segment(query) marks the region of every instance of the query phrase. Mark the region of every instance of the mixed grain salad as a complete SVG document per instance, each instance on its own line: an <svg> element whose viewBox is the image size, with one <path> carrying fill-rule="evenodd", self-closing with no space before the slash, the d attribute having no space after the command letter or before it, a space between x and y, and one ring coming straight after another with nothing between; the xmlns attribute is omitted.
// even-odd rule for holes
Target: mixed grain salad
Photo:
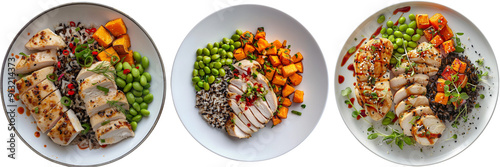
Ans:
<svg viewBox="0 0 500 167"><path fill-rule="evenodd" d="M17 96L25 106L29 114L33 116L37 126L37 131L46 134L55 143L63 146L76 145L82 149L93 149L102 148L109 144L113 144L134 136L134 132L143 116L149 116L148 106L153 100L153 96L149 92L151 75L146 71L149 65L148 58L130 50L131 44L126 25L122 19L118 18L98 27L75 22L61 23L56 26L53 31L49 28L40 31L32 36L25 46L32 54L18 53L22 56L15 62L15 72L20 78L15 82L18 92Z"/></svg>

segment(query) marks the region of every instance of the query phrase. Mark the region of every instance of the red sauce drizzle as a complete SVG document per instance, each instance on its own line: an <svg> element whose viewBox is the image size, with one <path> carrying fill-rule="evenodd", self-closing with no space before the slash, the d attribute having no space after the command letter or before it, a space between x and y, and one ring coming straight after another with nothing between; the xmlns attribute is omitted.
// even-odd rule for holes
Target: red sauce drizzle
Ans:
<svg viewBox="0 0 500 167"><path fill-rule="evenodd" d="M109 145L102 145L99 147L104 148L105 148Z"/></svg>
<svg viewBox="0 0 500 167"><path fill-rule="evenodd" d="M44 145L45 149L47 146L48 145Z"/></svg>
<svg viewBox="0 0 500 167"><path fill-rule="evenodd" d="M31 116L31 111L30 110L26 108L26 114L28 117Z"/></svg>
<svg viewBox="0 0 500 167"><path fill-rule="evenodd" d="M79 145L78 144L79 149L84 150L88 148L89 148L89 146L85 146L83 147Z"/></svg>
<svg viewBox="0 0 500 167"><path fill-rule="evenodd" d="M378 27L376 31L371 35L370 40L374 38L378 35L379 35L382 28L382 24L380 27Z"/></svg>
<svg viewBox="0 0 500 167"><path fill-rule="evenodd" d="M348 70L353 72L353 78L355 76L355 72L353 64L351 63L347 68Z"/></svg>
<svg viewBox="0 0 500 167"><path fill-rule="evenodd" d="M360 109L360 114L362 117L366 117L367 116L365 111L363 108L361 111ZM357 119L357 120L361 119L361 118L358 114Z"/></svg>
<svg viewBox="0 0 500 167"><path fill-rule="evenodd" d="M37 131L34 133L35 137L38 137L36 138L40 137L40 133L41 132Z"/></svg>
<svg viewBox="0 0 500 167"><path fill-rule="evenodd" d="M339 84L342 84L343 83L345 79L344 76L340 75L339 74L338 79Z"/></svg>
<svg viewBox="0 0 500 167"><path fill-rule="evenodd" d="M30 33L30 32L28 32L27 34L29 37Z"/></svg>
<svg viewBox="0 0 500 167"><path fill-rule="evenodd" d="M352 98L351 97L350 101L353 105L354 104L354 100L356 99ZM349 104L348 107L348 108L352 108L353 106Z"/></svg>
<svg viewBox="0 0 500 167"><path fill-rule="evenodd" d="M16 57L14 58L19 59L19 56L17 55L14 56Z"/></svg>
<svg viewBox="0 0 500 167"><path fill-rule="evenodd" d="M19 99L19 93L15 93L14 96L15 101L18 101ZM16 82L16 80L13 81Z"/></svg>
<svg viewBox="0 0 500 167"><path fill-rule="evenodd" d="M411 7L409 6L405 6L407 7L402 7L397 9L393 11L393 15L395 15L400 12L405 13L410 11L411 9Z"/></svg>
<svg viewBox="0 0 500 167"><path fill-rule="evenodd" d="M19 114L23 114L24 112L24 108L22 107L18 107L17 110Z"/></svg>
<svg viewBox="0 0 500 167"><path fill-rule="evenodd" d="M356 52L351 53L351 54L347 51L343 58L342 62L341 63L341 67L345 65L347 61L350 57L351 56ZM363 38L360 42L356 47L356 50L359 48L366 39L367 38Z"/></svg>
<svg viewBox="0 0 500 167"><path fill-rule="evenodd" d="M11 53L11 56L14 56L14 53Z"/></svg>

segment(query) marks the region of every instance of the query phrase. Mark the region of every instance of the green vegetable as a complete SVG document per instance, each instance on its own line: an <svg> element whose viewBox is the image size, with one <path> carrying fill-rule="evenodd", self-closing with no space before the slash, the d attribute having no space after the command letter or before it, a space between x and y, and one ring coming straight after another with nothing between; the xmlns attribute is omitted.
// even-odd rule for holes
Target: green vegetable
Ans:
<svg viewBox="0 0 500 167"><path fill-rule="evenodd" d="M128 83L123 89L123 93L124 91L126 93L130 91L132 87L132 83Z"/></svg>
<svg viewBox="0 0 500 167"><path fill-rule="evenodd" d="M388 26L386 27L390 27L389 28L394 26L394 25L393 21L389 20L390 21L387 21L386 25Z"/></svg>
<svg viewBox="0 0 500 167"><path fill-rule="evenodd" d="M144 86L148 83L147 80L146 76L142 75L140 78L140 83L143 87ZM199 70L194 70L197 71Z"/></svg>
<svg viewBox="0 0 500 167"><path fill-rule="evenodd" d="M133 81L132 86L134 89L135 90L142 91L143 89L143 88L139 82L134 82Z"/></svg>
<svg viewBox="0 0 500 167"><path fill-rule="evenodd" d="M126 86L126 82L122 79L120 78L116 78L115 81L116 85L120 88L124 88Z"/></svg>
<svg viewBox="0 0 500 167"><path fill-rule="evenodd" d="M133 131L135 131L136 130L138 125L136 121L132 121L130 124Z"/></svg>
<svg viewBox="0 0 500 167"><path fill-rule="evenodd" d="M72 101L69 97L65 96L64 95L61 99L61 102L64 106L69 107L71 105Z"/></svg>
<svg viewBox="0 0 500 167"><path fill-rule="evenodd" d="M405 23L406 19L403 15L402 17L399 18L399 22L398 22L400 25Z"/></svg>
<svg viewBox="0 0 500 167"><path fill-rule="evenodd" d="M109 90L108 88L97 85L96 88L99 90L103 91L105 94L106 96L108 94Z"/></svg>
<svg viewBox="0 0 500 167"><path fill-rule="evenodd" d="M138 122L137 123L141 121L142 117L142 116L138 114L139 115L137 115L132 118L132 121Z"/></svg>
<svg viewBox="0 0 500 167"><path fill-rule="evenodd" d="M123 69L123 63L119 62L115 65L115 70L118 71L122 71Z"/></svg>
<svg viewBox="0 0 500 167"><path fill-rule="evenodd" d="M291 113L296 115L300 116L303 114L301 112L294 110L292 110Z"/></svg>
<svg viewBox="0 0 500 167"><path fill-rule="evenodd" d="M380 15L378 19L377 20L378 23L381 24L385 21L385 16L384 15Z"/></svg>
<svg viewBox="0 0 500 167"><path fill-rule="evenodd" d="M133 104L135 101L135 97L133 93L131 92L127 92L126 95L127 100L129 104Z"/></svg>
<svg viewBox="0 0 500 167"><path fill-rule="evenodd" d="M344 96L349 96L349 93L350 95L352 91L350 87L348 87L343 90L341 90L341 95Z"/></svg>
<svg viewBox="0 0 500 167"><path fill-rule="evenodd" d="M141 114L141 115L145 116L149 116L150 115L150 111L149 111L146 109L142 109L140 110Z"/></svg>
<svg viewBox="0 0 500 167"><path fill-rule="evenodd" d="M389 35L393 34L394 30L391 28L387 28L386 33L387 31L388 36Z"/></svg>
<svg viewBox="0 0 500 167"><path fill-rule="evenodd" d="M131 71L132 76L135 77L139 77L140 75L140 73L138 69L134 68L132 68Z"/></svg>
<svg viewBox="0 0 500 167"><path fill-rule="evenodd" d="M153 93L152 95L151 93L146 95L142 98L144 98L144 102L148 103L148 104L152 102L154 97L153 98ZM207 83L206 83L207 85L209 84Z"/></svg>
<svg viewBox="0 0 500 167"><path fill-rule="evenodd" d="M147 69L149 66L149 61L148 57L144 56L143 55L141 63L144 69Z"/></svg>
<svg viewBox="0 0 500 167"><path fill-rule="evenodd" d="M416 17L414 14L409 14L409 16L408 16L411 21L413 21L417 18Z"/></svg>

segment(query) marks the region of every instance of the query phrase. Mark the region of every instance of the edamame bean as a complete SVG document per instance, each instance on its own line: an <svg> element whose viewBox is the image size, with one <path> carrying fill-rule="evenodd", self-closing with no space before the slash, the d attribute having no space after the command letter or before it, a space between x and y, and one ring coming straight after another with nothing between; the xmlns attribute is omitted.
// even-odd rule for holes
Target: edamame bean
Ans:
<svg viewBox="0 0 500 167"><path fill-rule="evenodd" d="M122 79L120 78L116 78L115 81L117 86L121 88L124 88L126 86L126 82Z"/></svg>
<svg viewBox="0 0 500 167"><path fill-rule="evenodd" d="M144 86L148 83L147 80L147 79L143 74L140 78L140 83L143 87ZM195 70L197 74L198 76L198 70Z"/></svg>
<svg viewBox="0 0 500 167"><path fill-rule="evenodd" d="M130 124L133 131L136 131L138 125L136 121L132 121Z"/></svg>
<svg viewBox="0 0 500 167"><path fill-rule="evenodd" d="M140 107L139 103L135 102L132 104L133 109L137 110L135 111L140 111L141 107Z"/></svg>
<svg viewBox="0 0 500 167"><path fill-rule="evenodd" d="M147 89L144 89L143 91L143 95L146 95L150 93L151 92Z"/></svg>
<svg viewBox="0 0 500 167"><path fill-rule="evenodd" d="M216 47L220 47L219 43L218 42L214 42L213 46Z"/></svg>
<svg viewBox="0 0 500 167"><path fill-rule="evenodd" d="M148 57L144 56L143 58L142 56L142 62L141 63L144 69L147 69L149 66L149 61Z"/></svg>
<svg viewBox="0 0 500 167"><path fill-rule="evenodd" d="M200 69L199 71L199 75L202 77L206 75L205 74L204 70Z"/></svg>
<svg viewBox="0 0 500 167"><path fill-rule="evenodd" d="M210 74L211 73L211 69L208 67L206 67L204 68L205 74Z"/></svg>
<svg viewBox="0 0 500 167"><path fill-rule="evenodd" d="M151 83L147 83L143 88L144 89L149 89L151 85L149 84Z"/></svg>
<svg viewBox="0 0 500 167"><path fill-rule="evenodd" d="M234 40L232 39L230 39L229 45L233 45L234 44Z"/></svg>
<svg viewBox="0 0 500 167"><path fill-rule="evenodd" d="M403 37L403 33L400 31L395 31L394 33L395 37L399 38Z"/></svg>
<svg viewBox="0 0 500 167"><path fill-rule="evenodd" d="M139 115L134 116L132 119L132 121L139 122L141 121L142 117L142 116L138 114Z"/></svg>
<svg viewBox="0 0 500 167"><path fill-rule="evenodd" d="M384 22L385 20L385 16L384 15L380 15L378 19L377 20L378 23L380 24Z"/></svg>
<svg viewBox="0 0 500 167"><path fill-rule="evenodd" d="M140 103L140 108L143 109L147 109L148 108L148 104L144 102Z"/></svg>
<svg viewBox="0 0 500 167"><path fill-rule="evenodd" d="M219 54L225 49L222 48L218 48L217 54Z"/></svg>
<svg viewBox="0 0 500 167"><path fill-rule="evenodd" d="M408 24L409 28L411 28L415 29L417 26L416 21L412 21Z"/></svg>
<svg viewBox="0 0 500 167"><path fill-rule="evenodd" d="M234 48L240 48L242 44L240 44L242 43L238 41L233 44Z"/></svg>
<svg viewBox="0 0 500 167"><path fill-rule="evenodd" d="M227 65L232 64L232 59L226 59L226 64L229 64Z"/></svg>
<svg viewBox="0 0 500 167"><path fill-rule="evenodd" d="M238 29L237 29L235 33L238 35L242 35L243 34L242 30Z"/></svg>
<svg viewBox="0 0 500 167"><path fill-rule="evenodd" d="M197 53L196 51L197 56L199 56L203 53L203 49L201 48L197 49Z"/></svg>
<svg viewBox="0 0 500 167"><path fill-rule="evenodd" d="M417 17L413 14L409 14L409 16L408 16L410 20L414 21L416 18Z"/></svg>
<svg viewBox="0 0 500 167"><path fill-rule="evenodd" d="M226 74L225 69L221 68L219 70L219 75L221 76L225 76Z"/></svg>
<svg viewBox="0 0 500 167"><path fill-rule="evenodd" d="M225 58L227 54L226 50L221 50L223 51L219 52L219 55L223 58Z"/></svg>
<svg viewBox="0 0 500 167"><path fill-rule="evenodd" d="M417 29L416 32L418 34L421 36L423 35L423 30L421 29Z"/></svg>
<svg viewBox="0 0 500 167"><path fill-rule="evenodd" d="M203 55L207 56L210 55L210 50L207 48L203 48Z"/></svg>
<svg viewBox="0 0 500 167"><path fill-rule="evenodd" d="M404 24L406 20L407 19L403 16L399 18L399 24Z"/></svg>
<svg viewBox="0 0 500 167"><path fill-rule="evenodd" d="M147 108L145 109L141 109L140 111L141 115L145 116L149 116L150 115L150 111L147 110ZM145 104L144 102L143 104Z"/></svg>
<svg viewBox="0 0 500 167"><path fill-rule="evenodd" d="M141 64L139 64L135 67L137 68L138 67L139 72L141 75L144 71L143 65Z"/></svg>
<svg viewBox="0 0 500 167"><path fill-rule="evenodd" d="M380 32L381 34L385 34L386 33L386 29L387 28L383 27Z"/></svg>
<svg viewBox="0 0 500 167"><path fill-rule="evenodd" d="M388 38L388 40L390 40L393 44L395 41L394 35L390 35Z"/></svg>
<svg viewBox="0 0 500 167"><path fill-rule="evenodd" d="M211 69L211 74L215 75L213 76L218 76L219 74L219 73L218 69L214 68Z"/></svg>
<svg viewBox="0 0 500 167"><path fill-rule="evenodd" d="M203 88L204 86L204 90L208 91L210 87L209 83L205 82Z"/></svg>
<svg viewBox="0 0 500 167"><path fill-rule="evenodd" d="M126 80L127 75L122 72L124 71L119 71L115 74L120 78Z"/></svg>
<svg viewBox="0 0 500 167"><path fill-rule="evenodd" d="M119 62L115 65L115 70L118 71L122 71L123 69L123 63Z"/></svg>
<svg viewBox="0 0 500 167"><path fill-rule="evenodd" d="M411 36L407 34L404 34L403 37L405 40L410 41L411 41Z"/></svg>
<svg viewBox="0 0 500 167"><path fill-rule="evenodd" d="M132 93L135 95L133 96L140 97L142 96L142 91L134 90L132 90Z"/></svg>
<svg viewBox="0 0 500 167"><path fill-rule="evenodd" d="M151 77L150 73L146 72L145 72L141 75L144 75L146 78L149 84L150 80L151 82Z"/></svg>
<svg viewBox="0 0 500 167"><path fill-rule="evenodd" d="M214 46L210 43L208 43L206 47L207 49L211 50Z"/></svg>
<svg viewBox="0 0 500 167"><path fill-rule="evenodd" d="M231 52L228 52L227 54L227 58L232 59L234 56L235 55Z"/></svg>
<svg viewBox="0 0 500 167"><path fill-rule="evenodd" d="M211 60L210 56L204 56L203 59L203 63L206 64L210 63L212 59Z"/></svg>
<svg viewBox="0 0 500 167"><path fill-rule="evenodd" d="M394 30L391 28L387 28L386 33L387 31L387 34L391 35L392 34Z"/></svg>
<svg viewBox="0 0 500 167"><path fill-rule="evenodd" d="M143 90L143 88L140 84L139 82L133 82L132 85L133 83L132 87L133 85L134 90L141 91Z"/></svg>
<svg viewBox="0 0 500 167"><path fill-rule="evenodd" d="M196 61L201 61L203 57L204 56L199 55L201 56L197 56Z"/></svg>
<svg viewBox="0 0 500 167"><path fill-rule="evenodd" d="M203 87L204 83L203 81L199 81L197 84L197 86L202 87Z"/></svg>
<svg viewBox="0 0 500 167"><path fill-rule="evenodd" d="M232 52L234 51L235 47L232 45L230 45L230 47L229 51Z"/></svg>
<svg viewBox="0 0 500 167"><path fill-rule="evenodd" d="M393 49L396 50L398 50L396 49L400 47L396 44L397 45L393 45Z"/></svg>
<svg viewBox="0 0 500 167"><path fill-rule="evenodd" d="M388 27L393 27L394 25L393 21L389 20L389 22L388 20L386 24L387 26Z"/></svg>
<svg viewBox="0 0 500 167"><path fill-rule="evenodd" d="M132 83L128 83L123 89L124 92L126 93L130 91L132 87Z"/></svg>
<svg viewBox="0 0 500 167"><path fill-rule="evenodd" d="M406 47L407 47L408 42L406 41L408 40L403 40L403 46Z"/></svg>
<svg viewBox="0 0 500 167"><path fill-rule="evenodd" d="M422 37L418 34L416 34L412 36L411 40L415 42L420 41L418 40Z"/></svg>
<svg viewBox="0 0 500 167"><path fill-rule="evenodd" d="M143 98L141 97L136 97L135 100L137 103L142 103L143 102Z"/></svg>
<svg viewBox="0 0 500 167"><path fill-rule="evenodd" d="M408 41L408 46L413 48L417 47L417 43L412 41L410 41L409 43Z"/></svg>
<svg viewBox="0 0 500 167"><path fill-rule="evenodd" d="M196 76L192 78L192 82L195 83L199 82L200 81L201 81L200 77Z"/></svg>
<svg viewBox="0 0 500 167"><path fill-rule="evenodd" d="M215 54L210 57L212 58L210 59L215 60L220 58L220 55L219 54Z"/></svg>
<svg viewBox="0 0 500 167"><path fill-rule="evenodd" d="M399 31L404 32L405 32L408 27L408 25L407 24L403 24L399 27Z"/></svg>
<svg viewBox="0 0 500 167"><path fill-rule="evenodd" d="M402 48L398 48L397 51L398 52L402 54L406 51Z"/></svg>
<svg viewBox="0 0 500 167"><path fill-rule="evenodd" d="M210 54L212 55L217 53L218 52L218 48L212 48Z"/></svg>
<svg viewBox="0 0 500 167"><path fill-rule="evenodd" d="M231 39L235 41L239 40L240 38L240 36L236 34L232 35Z"/></svg>
<svg viewBox="0 0 500 167"><path fill-rule="evenodd" d="M133 109L135 108L131 108L130 107L129 112L132 116L134 116L138 114L137 110Z"/></svg>
<svg viewBox="0 0 500 167"><path fill-rule="evenodd" d="M213 63L212 61L209 65L210 70L211 69L215 67L214 66L215 60Z"/></svg>
<svg viewBox="0 0 500 167"><path fill-rule="evenodd" d="M196 61L194 64L194 69L199 69L199 62Z"/></svg>
<svg viewBox="0 0 500 167"><path fill-rule="evenodd" d="M133 82L133 78L134 79L132 74L130 73L126 75L126 82L129 83Z"/></svg>
<svg viewBox="0 0 500 167"><path fill-rule="evenodd" d="M125 62L124 61L123 66L124 71L126 69L131 70L132 69L131 65L127 62Z"/></svg>
<svg viewBox="0 0 500 167"><path fill-rule="evenodd" d="M388 34L382 34L382 38L388 38Z"/></svg>
<svg viewBox="0 0 500 167"><path fill-rule="evenodd" d="M229 44L230 40L228 38L224 37L222 41L223 43L228 44Z"/></svg>
<svg viewBox="0 0 500 167"><path fill-rule="evenodd" d="M144 102L148 103L148 104L152 102L154 98L153 95L153 93L152 95L151 93L146 95L142 98L144 98ZM208 84L207 82L206 84Z"/></svg>
<svg viewBox="0 0 500 167"><path fill-rule="evenodd" d="M199 61L198 64L200 68L201 69L205 67L205 65L203 61Z"/></svg>
<svg viewBox="0 0 500 167"><path fill-rule="evenodd" d="M413 28L409 28L406 30L406 34L409 34L407 35L412 36L415 32Z"/></svg>
<svg viewBox="0 0 500 167"><path fill-rule="evenodd" d="M140 76L140 73L138 69L137 68L133 68L131 71L133 77L137 77Z"/></svg>
<svg viewBox="0 0 500 167"><path fill-rule="evenodd" d="M135 101L135 97L132 92L128 92L127 94L126 92L126 97L129 104L133 104Z"/></svg>
<svg viewBox="0 0 500 167"><path fill-rule="evenodd" d="M223 44L221 48L225 50L229 50L230 46L231 45L225 44Z"/></svg>
<svg viewBox="0 0 500 167"><path fill-rule="evenodd" d="M199 74L197 69L193 69L193 77L200 75ZM140 81L142 85L142 75L141 77L141 80ZM147 79L146 82L147 84Z"/></svg>
<svg viewBox="0 0 500 167"><path fill-rule="evenodd" d="M195 84L195 89L196 91L200 91L202 89L196 85Z"/></svg>
<svg viewBox="0 0 500 167"><path fill-rule="evenodd" d="M222 63L220 62L215 62L214 64L214 68L219 69L222 67Z"/></svg>
<svg viewBox="0 0 500 167"><path fill-rule="evenodd" d="M396 38L396 45L401 46L403 45L403 40L400 38Z"/></svg>
<svg viewBox="0 0 500 167"><path fill-rule="evenodd" d="M141 54L139 52L135 51L133 53L133 57L136 63L139 63L141 60Z"/></svg>

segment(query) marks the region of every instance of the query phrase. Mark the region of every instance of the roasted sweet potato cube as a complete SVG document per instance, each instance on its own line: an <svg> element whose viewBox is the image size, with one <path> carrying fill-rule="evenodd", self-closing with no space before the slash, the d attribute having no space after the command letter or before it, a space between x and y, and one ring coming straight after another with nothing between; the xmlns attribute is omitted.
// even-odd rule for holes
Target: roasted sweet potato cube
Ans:
<svg viewBox="0 0 500 167"><path fill-rule="evenodd" d="M446 26L441 30L440 30L439 34L440 33L444 40L448 40L452 38L454 35L452 30L451 29L448 25L444 25Z"/></svg>
<svg viewBox="0 0 500 167"><path fill-rule="evenodd" d="M290 99L286 97L281 98L284 99L282 101L282 105L287 107L291 106L292 103Z"/></svg>
<svg viewBox="0 0 500 167"><path fill-rule="evenodd" d="M264 70L265 76L268 80L272 80L274 75L276 71L273 67L265 66Z"/></svg>
<svg viewBox="0 0 500 167"><path fill-rule="evenodd" d="M283 86L286 84L287 78L282 76L278 74L275 74L273 79L272 82L273 84Z"/></svg>
<svg viewBox="0 0 500 167"><path fill-rule="evenodd" d="M244 47L244 52L246 55L253 54L255 50L255 47L250 44L246 44Z"/></svg>
<svg viewBox="0 0 500 167"><path fill-rule="evenodd" d="M285 48L278 48L278 55L282 56L280 55L284 54L288 54L289 55L290 54L290 50Z"/></svg>
<svg viewBox="0 0 500 167"><path fill-rule="evenodd" d="M287 117L288 111L288 107L280 107L278 110L278 114L277 114L279 118L284 119L288 118Z"/></svg>
<svg viewBox="0 0 500 167"><path fill-rule="evenodd" d="M425 29L429 27L430 26L429 19L427 14L417 14L416 17L417 28L421 29Z"/></svg>
<svg viewBox="0 0 500 167"><path fill-rule="evenodd" d="M278 56L271 56L270 55L269 60L274 67L279 67L277 66L281 65L281 62Z"/></svg>
<svg viewBox="0 0 500 167"><path fill-rule="evenodd" d="M235 50L234 49L234 54L233 54L236 59L237 60L239 61L246 58L247 57L245 53L244 52L243 48L239 48Z"/></svg>
<svg viewBox="0 0 500 167"><path fill-rule="evenodd" d="M133 55L133 51L131 50L130 49L128 54L119 55L121 61L122 60L124 61L122 62L127 62L131 65L132 65L136 64L134 62Z"/></svg>
<svg viewBox="0 0 500 167"><path fill-rule="evenodd" d="M256 61L261 65L263 65L265 63L265 59L266 57L262 55L258 55Z"/></svg>
<svg viewBox="0 0 500 167"><path fill-rule="evenodd" d="M464 73L467 67L467 64L466 63L462 61L457 58L456 57L452 63L451 67L457 72L462 73Z"/></svg>
<svg viewBox="0 0 500 167"><path fill-rule="evenodd" d="M304 92L300 90L296 90L294 93L293 100L293 102L298 103L302 103L304 99Z"/></svg>
<svg viewBox="0 0 500 167"><path fill-rule="evenodd" d="M269 55L277 55L277 47L273 45L272 45L267 48L266 49L266 54Z"/></svg>
<svg viewBox="0 0 500 167"><path fill-rule="evenodd" d="M123 22L122 18L120 18L112 20L105 24L106 29L108 29L111 33L113 36L118 37L122 35L127 33L127 29L124 22Z"/></svg>
<svg viewBox="0 0 500 167"><path fill-rule="evenodd" d="M442 44L443 42L443 40L440 35L437 35L429 42L435 45L436 46L438 46Z"/></svg>
<svg viewBox="0 0 500 167"><path fill-rule="evenodd" d="M443 48L446 54L450 53L456 50L455 49L454 43L452 39L449 40L443 43Z"/></svg>
<svg viewBox="0 0 500 167"><path fill-rule="evenodd" d="M294 63L297 63L302 61L303 59L303 57L301 53L299 52L298 52L292 56L292 59Z"/></svg>
<svg viewBox="0 0 500 167"><path fill-rule="evenodd" d="M288 77L292 75L297 72L297 67L296 69L295 64L291 64L284 66L280 69L282 69L282 72L284 77Z"/></svg>
<svg viewBox="0 0 500 167"><path fill-rule="evenodd" d="M116 52L121 55L124 54L128 54L130 46L130 39L128 35L126 34L124 34L114 41L113 42L113 47Z"/></svg>
<svg viewBox="0 0 500 167"><path fill-rule="evenodd" d="M279 40L276 40L270 44L274 46L277 48L282 48L282 44Z"/></svg>
<svg viewBox="0 0 500 167"><path fill-rule="evenodd" d="M100 45L104 47L104 48L108 48L112 43L114 39L114 35L113 37L108 31L107 29L102 26L100 26L92 36L99 44Z"/></svg>
<svg viewBox="0 0 500 167"><path fill-rule="evenodd" d="M447 21L443 15L439 13L434 14L431 18L429 18L430 25L431 24L435 29L439 30L442 30L445 26L447 23Z"/></svg>
<svg viewBox="0 0 500 167"><path fill-rule="evenodd" d="M295 63L295 65L298 71L296 72L299 73L303 73L303 66L302 62L297 62L299 63Z"/></svg>
<svg viewBox="0 0 500 167"><path fill-rule="evenodd" d="M276 115L272 117L273 126L275 126L282 122L282 120Z"/></svg>
<svg viewBox="0 0 500 167"><path fill-rule="evenodd" d="M433 27L430 27L426 29L422 32L424 32L424 37L428 40L426 41L430 41L436 36L437 32Z"/></svg>
<svg viewBox="0 0 500 167"><path fill-rule="evenodd" d="M240 38L242 45L248 44L252 45L253 44L254 36L251 32L247 31L243 33Z"/></svg>
<svg viewBox="0 0 500 167"><path fill-rule="evenodd" d="M300 84L302 80L302 76L296 73L293 74L289 77L290 81L292 84L292 85L296 86Z"/></svg>
<svg viewBox="0 0 500 167"><path fill-rule="evenodd" d="M271 86L273 87L273 91L278 95L280 95L281 94L282 86L276 85Z"/></svg>
<svg viewBox="0 0 500 167"><path fill-rule="evenodd" d="M280 54L279 57L282 64L283 65L289 65L293 63L293 61L290 55L286 54Z"/></svg>
<svg viewBox="0 0 500 167"><path fill-rule="evenodd" d="M451 66L448 65L448 67L447 65L441 74L445 80L450 80L450 81L452 80L452 76L456 74L457 72L453 70Z"/></svg>
<svg viewBox="0 0 500 167"><path fill-rule="evenodd" d="M97 59L100 61L111 61L111 57L116 56L118 59L119 57L117 53L113 48L114 47L110 47L106 49L105 50L100 52L97 56Z"/></svg>
<svg viewBox="0 0 500 167"><path fill-rule="evenodd" d="M441 78L439 78L436 85L437 87L437 91L440 92L444 92L445 81L447 81Z"/></svg>
<svg viewBox="0 0 500 167"><path fill-rule="evenodd" d="M450 97L446 97L444 93L438 92L435 96L435 100L433 100L437 103L444 104L442 105L447 105L448 99Z"/></svg>
<svg viewBox="0 0 500 167"><path fill-rule="evenodd" d="M295 91L295 90L296 89L291 86L287 84L283 87L282 93L283 97L287 97Z"/></svg>
<svg viewBox="0 0 500 167"><path fill-rule="evenodd" d="M260 53L264 50L270 46L271 46L268 42L267 40L260 38L259 40L258 38L257 44L257 48L256 48L259 53Z"/></svg>
<svg viewBox="0 0 500 167"><path fill-rule="evenodd" d="M257 32L255 36L255 40L264 39L265 41L266 37L266 34L263 27L259 27L257 30Z"/></svg>
<svg viewBox="0 0 500 167"><path fill-rule="evenodd" d="M456 82L455 83L456 86L461 86L459 87L464 88L467 84L468 79L467 75L463 74L458 74L458 78Z"/></svg>

